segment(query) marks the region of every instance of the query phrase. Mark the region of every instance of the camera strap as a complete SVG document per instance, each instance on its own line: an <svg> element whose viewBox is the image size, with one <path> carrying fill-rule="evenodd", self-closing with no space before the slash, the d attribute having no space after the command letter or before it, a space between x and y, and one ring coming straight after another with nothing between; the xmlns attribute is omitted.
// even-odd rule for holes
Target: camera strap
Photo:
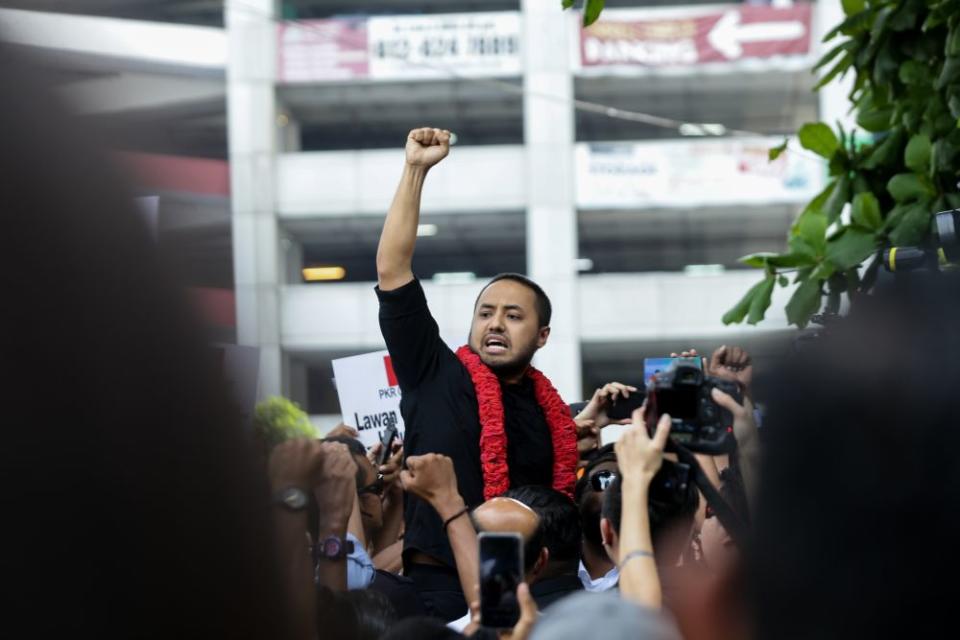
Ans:
<svg viewBox="0 0 960 640"><path fill-rule="evenodd" d="M667 442L666 450L675 453L678 457L679 461L690 466L694 476L694 481L724 528L738 548L743 549L748 537L748 531L746 526L724 499L703 470L694 454L683 446L677 443L671 438Z"/></svg>

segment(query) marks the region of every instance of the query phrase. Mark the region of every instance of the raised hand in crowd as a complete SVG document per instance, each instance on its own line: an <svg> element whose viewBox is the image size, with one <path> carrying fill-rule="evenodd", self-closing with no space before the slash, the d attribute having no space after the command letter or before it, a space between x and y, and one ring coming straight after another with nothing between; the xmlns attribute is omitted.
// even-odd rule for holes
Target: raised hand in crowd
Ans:
<svg viewBox="0 0 960 640"><path fill-rule="evenodd" d="M374 563L376 567L392 571L398 568L399 551L387 551L400 544L403 525L403 489L399 478L402 467L404 451L401 443L397 441L391 444L391 455L383 465L377 465L384 445L377 443L371 450L367 457L377 470L383 487L382 505L383 509L382 526L373 539Z"/></svg>
<svg viewBox="0 0 960 640"><path fill-rule="evenodd" d="M404 490L417 496L429 503L440 517L452 549L461 586L468 602L479 599L478 579L479 558L476 532L469 516L468 508L459 492L452 459L446 456L431 453L420 456L411 456L406 459L406 468L399 475Z"/></svg>
<svg viewBox="0 0 960 640"><path fill-rule="evenodd" d="M528 640L539 616L539 611L528 584L524 582L518 585L516 594L520 610L520 617L512 629L506 629L498 630L497 635L500 640ZM464 635L470 638L482 625L480 600L472 600L470 604L471 623L464 629Z"/></svg>
<svg viewBox="0 0 960 640"><path fill-rule="evenodd" d="M284 578L287 595L285 599L288 609L286 615L290 622L295 636L301 638L316 637L316 616L312 562L307 531L307 507L311 492L321 482L324 463L321 442L313 439L294 439L282 443L274 448L268 461L268 476L276 504L275 519L278 558ZM343 562L343 588L346 583L346 568Z"/></svg>
<svg viewBox="0 0 960 640"><path fill-rule="evenodd" d="M574 419L579 422L593 421L592 428L598 431L606 426L615 422L619 424L630 424L630 419L615 421L610 419L607 413L610 406L620 398L629 398L632 393L638 393L638 388L618 382L611 382L596 390L587 406Z"/></svg>
<svg viewBox="0 0 960 640"><path fill-rule="evenodd" d="M578 467L586 466L589 462L583 457L588 453L598 448L600 441L600 429L594 425L596 421L584 419L577 417L575 421L579 459L578 463Z"/></svg>
<svg viewBox="0 0 960 640"><path fill-rule="evenodd" d="M717 404L731 412L734 418L733 430L737 443L737 453L740 465L740 469L749 503L753 506L759 479L760 449L759 433L757 427L753 405L749 397L745 396L743 404L738 403L733 397L716 388L712 392L712 397Z"/></svg>
<svg viewBox="0 0 960 640"><path fill-rule="evenodd" d="M620 571L620 589L624 597L638 604L660 609L662 601L662 592L654 556L647 504L650 483L662 464L664 451L671 427L671 420L668 414L661 415L653 438L649 437L645 423L645 406L634 412L632 419L633 427L623 434L615 446L622 482L622 502L619 563Z"/></svg>
<svg viewBox="0 0 960 640"><path fill-rule="evenodd" d="M396 441L390 445L391 447L391 452L385 463L381 465L377 464L380 458L383 450L383 445L379 442L372 448L368 454L368 459L376 468L381 477L385 487L398 483L400 472L402 468L404 450L401 442Z"/></svg>
<svg viewBox="0 0 960 640"><path fill-rule="evenodd" d="M723 345L713 352L708 364L708 374L737 382L742 386L745 395L752 397L753 362L750 354L744 348L735 346L730 347Z"/></svg>
<svg viewBox="0 0 960 640"><path fill-rule="evenodd" d="M450 131L427 127L412 130L408 135L406 146L406 161L408 165L418 167L429 168L437 164L447 156L449 151L451 135Z"/></svg>
<svg viewBox="0 0 960 640"><path fill-rule="evenodd" d="M314 493L319 513L318 538L314 544L324 545L324 541L333 538L345 540L349 519L356 501L356 481L357 467L347 446L341 443L323 442L320 446L323 463L319 480L314 487ZM318 584L336 590L345 590L347 583L346 553L339 558L331 559L321 556L316 572Z"/></svg>
<svg viewBox="0 0 960 640"><path fill-rule="evenodd" d="M420 202L424 181L429 168L441 161L449 153L450 131L431 128L414 129L408 134L406 145L406 160L402 176L383 227L376 257L378 284L381 290L388 291L396 289L413 280L412 261L415 248L420 211Z"/></svg>

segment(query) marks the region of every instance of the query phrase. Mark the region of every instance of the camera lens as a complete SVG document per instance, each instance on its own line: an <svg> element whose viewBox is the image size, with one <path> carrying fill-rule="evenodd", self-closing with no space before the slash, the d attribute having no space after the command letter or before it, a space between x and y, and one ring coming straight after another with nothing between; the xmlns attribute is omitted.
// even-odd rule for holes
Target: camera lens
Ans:
<svg viewBox="0 0 960 640"><path fill-rule="evenodd" d="M960 211L956 209L937 213L935 219L937 233L940 244L948 261L953 262L960 258L960 242L957 237L957 229L960 224Z"/></svg>

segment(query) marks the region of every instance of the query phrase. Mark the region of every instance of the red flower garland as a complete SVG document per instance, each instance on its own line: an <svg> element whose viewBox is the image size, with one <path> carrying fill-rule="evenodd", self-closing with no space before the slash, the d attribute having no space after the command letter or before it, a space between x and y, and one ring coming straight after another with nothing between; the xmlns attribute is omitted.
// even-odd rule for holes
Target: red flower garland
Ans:
<svg viewBox="0 0 960 640"><path fill-rule="evenodd" d="M507 441L504 423L504 411L499 378L481 360L478 354L467 346L462 346L455 353L469 373L476 391L481 429L480 443L484 485L484 499L488 500L504 493L511 487L507 463ZM576 479L575 474L578 458L575 424L568 407L551 383L540 371L531 366L527 373L533 382L535 397L543 412L551 433L553 448L553 488L572 497Z"/></svg>

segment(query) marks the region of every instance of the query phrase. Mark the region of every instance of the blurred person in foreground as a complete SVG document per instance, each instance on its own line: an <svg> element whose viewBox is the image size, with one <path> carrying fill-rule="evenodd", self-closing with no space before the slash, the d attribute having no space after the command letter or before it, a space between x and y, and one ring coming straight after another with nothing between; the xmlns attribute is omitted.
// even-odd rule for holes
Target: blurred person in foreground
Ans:
<svg viewBox="0 0 960 640"><path fill-rule="evenodd" d="M399 185L384 223L376 258L380 325L403 394L401 408L406 426L405 446L408 456L437 453L449 456L455 466L461 494L467 505L475 506L518 486L541 485L572 495L578 458L578 427L564 402L547 377L530 365L534 354L548 343L552 310L548 296L537 284L520 274L500 274L482 289L474 306L467 345L454 352L442 340L413 267L423 185L429 170L449 154L450 131L432 128L411 130L406 141L406 160ZM406 501L403 564L430 613L448 620L462 615L466 608L452 553L435 510L413 495ZM590 415L577 416L597 430L608 421L600 403L593 403ZM628 395L631 389L617 384L616 393Z"/></svg>
<svg viewBox="0 0 960 640"><path fill-rule="evenodd" d="M951 550L960 534L960 518L952 506L960 502L960 481L956 461L960 446L955 396L960 384L960 290L955 274L925 274L897 281L874 296L856 297L850 314L782 365L766 388L767 409L756 506L751 509L752 536L739 567L730 567L684 627L689 640L724 638L793 639L904 638L927 632L952 634L956 625L951 577L957 573L958 561Z"/></svg>
<svg viewBox="0 0 960 640"><path fill-rule="evenodd" d="M275 556L268 489L222 379L182 291L135 208L132 195L101 145L105 137L67 113L52 95L46 71L0 43L0 83L9 88L0 104L0 279L5 298L0 342L5 438L0 454L4 524L0 538L0 570L9 587L3 623L8 635L113 638L168 638L190 635L233 638L306 637L312 629L294 622L285 604L289 586Z"/></svg>

